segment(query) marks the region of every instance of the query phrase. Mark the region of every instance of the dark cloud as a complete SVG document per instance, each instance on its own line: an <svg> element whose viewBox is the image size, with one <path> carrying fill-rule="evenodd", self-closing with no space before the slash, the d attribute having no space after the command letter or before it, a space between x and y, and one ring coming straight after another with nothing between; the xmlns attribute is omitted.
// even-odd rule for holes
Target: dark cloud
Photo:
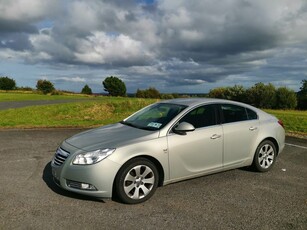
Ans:
<svg viewBox="0 0 307 230"><path fill-rule="evenodd" d="M3 48L11 49L16 51L20 51L31 50L33 47L31 43L27 34L23 33L10 33L4 34L0 33L1 37L0 45L0 49Z"/></svg>
<svg viewBox="0 0 307 230"><path fill-rule="evenodd" d="M38 33L38 29L33 25L26 22L8 20L2 19L0 17L0 49L2 48L11 49L17 51L31 50L32 49L32 45L30 41L29 40L29 34L33 34Z"/></svg>
<svg viewBox="0 0 307 230"><path fill-rule="evenodd" d="M0 19L0 34L13 33L37 33L38 31L36 27L30 24L18 21L16 21Z"/></svg>
<svg viewBox="0 0 307 230"><path fill-rule="evenodd" d="M280 71L288 78L296 79L300 73L302 77L306 77L306 50L307 36L304 31L307 25L307 4L304 0L282 1L263 1L239 0L214 2L209 0L195 1L180 1L176 0L154 1L117 0L57 1L58 6L53 6L53 1L43 0L51 9L49 13L46 7L41 10L30 8L23 10L17 9L17 5L22 3L18 1L9 10L20 13L21 17L13 18L6 13L0 19L0 57L7 52L32 64L43 63L48 65L52 68L71 68L100 70L105 73L113 72L124 77L128 85L132 87L156 84L163 88L179 86L198 86L207 83L214 83L231 78L236 85L241 77L254 83L254 78L263 80L262 75L265 75L268 81L277 81L281 76ZM56 78L57 84L64 84L69 78ZM42 21L48 21L52 23L41 23L39 28L34 27ZM294 69L288 62L300 66ZM37 0L30 0L39 4ZM0 9L5 8L0 4Z"/></svg>

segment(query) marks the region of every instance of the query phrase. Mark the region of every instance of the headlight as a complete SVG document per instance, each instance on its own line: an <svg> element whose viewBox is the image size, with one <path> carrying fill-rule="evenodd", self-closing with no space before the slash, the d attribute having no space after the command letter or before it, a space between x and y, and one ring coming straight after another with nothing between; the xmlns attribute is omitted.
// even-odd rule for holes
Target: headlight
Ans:
<svg viewBox="0 0 307 230"><path fill-rule="evenodd" d="M94 164L99 162L108 156L112 154L115 150L116 149L100 149L102 150L98 150L90 152L80 154L76 155L72 163L76 165L89 165Z"/></svg>

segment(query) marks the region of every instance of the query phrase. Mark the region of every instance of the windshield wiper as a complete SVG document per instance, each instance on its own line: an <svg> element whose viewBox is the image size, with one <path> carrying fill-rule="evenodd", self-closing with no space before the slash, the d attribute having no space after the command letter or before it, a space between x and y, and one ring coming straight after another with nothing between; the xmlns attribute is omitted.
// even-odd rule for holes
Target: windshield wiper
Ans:
<svg viewBox="0 0 307 230"><path fill-rule="evenodd" d="M135 125L129 122L123 121L119 122L122 124L136 128L140 128Z"/></svg>
<svg viewBox="0 0 307 230"><path fill-rule="evenodd" d="M158 129L152 127L148 127L138 126L132 123L124 121L121 121L120 123L131 127L140 129L150 131L154 131Z"/></svg>

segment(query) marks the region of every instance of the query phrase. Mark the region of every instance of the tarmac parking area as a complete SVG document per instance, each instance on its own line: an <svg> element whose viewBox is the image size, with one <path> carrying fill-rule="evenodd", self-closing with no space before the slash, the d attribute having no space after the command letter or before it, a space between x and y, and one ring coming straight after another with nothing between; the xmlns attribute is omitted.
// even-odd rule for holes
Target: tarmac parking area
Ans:
<svg viewBox="0 0 307 230"><path fill-rule="evenodd" d="M147 202L136 205L126 205L110 200L98 200L63 191L53 183L51 173L50 162L58 145L66 138L80 131L76 129L47 129L43 130L0 130L0 137L0 229L65 229L69 228L80 229L279 229L307 229L307 140L292 138L286 138L287 144L272 170L267 173L258 173L245 169L238 169L173 184L158 188L154 196Z"/></svg>

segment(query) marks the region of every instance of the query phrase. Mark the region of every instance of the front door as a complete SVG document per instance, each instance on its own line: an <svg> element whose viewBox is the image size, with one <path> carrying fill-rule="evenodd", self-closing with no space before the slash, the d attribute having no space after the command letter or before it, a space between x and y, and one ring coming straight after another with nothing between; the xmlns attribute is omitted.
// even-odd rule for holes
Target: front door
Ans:
<svg viewBox="0 0 307 230"><path fill-rule="evenodd" d="M169 161L170 163L170 180L176 180L191 177L209 172L222 167L223 163L223 133L222 126L217 123L216 109L215 105L204 105L206 106L201 106L194 109L182 118L179 122L187 122L193 125L196 129L191 132L187 132L186 135L182 135L171 133L168 136Z"/></svg>

